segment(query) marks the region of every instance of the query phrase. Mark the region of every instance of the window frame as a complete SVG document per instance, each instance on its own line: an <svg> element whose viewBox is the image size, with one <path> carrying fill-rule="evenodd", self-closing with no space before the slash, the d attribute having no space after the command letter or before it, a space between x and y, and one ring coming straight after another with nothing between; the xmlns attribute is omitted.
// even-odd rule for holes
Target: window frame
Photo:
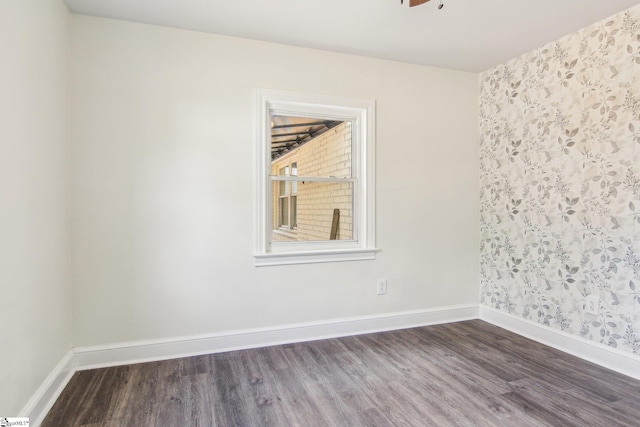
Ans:
<svg viewBox="0 0 640 427"><path fill-rule="evenodd" d="M375 246L375 100L350 98L282 91L266 90L256 90L256 143L255 158L256 162L255 213L255 238L254 265L259 266L374 259L378 250ZM270 150L271 138L271 113L278 115L326 118L352 122L353 141L352 158L353 203L354 239L346 241L337 240L293 242L278 242L274 245L271 240L273 191Z"/></svg>

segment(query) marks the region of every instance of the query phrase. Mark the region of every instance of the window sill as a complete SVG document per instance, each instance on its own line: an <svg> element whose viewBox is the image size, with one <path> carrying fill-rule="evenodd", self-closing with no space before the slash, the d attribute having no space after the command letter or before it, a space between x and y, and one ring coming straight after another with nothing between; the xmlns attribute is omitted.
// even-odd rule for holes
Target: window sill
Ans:
<svg viewBox="0 0 640 427"><path fill-rule="evenodd" d="M279 235L283 236L296 239L298 234L296 229L277 228L279 229L273 229L273 233Z"/></svg>
<svg viewBox="0 0 640 427"><path fill-rule="evenodd" d="M317 251L274 253L254 254L254 265L257 267L263 266L284 265L348 261L372 260L376 258L376 253L380 250L375 248L369 249L344 249Z"/></svg>

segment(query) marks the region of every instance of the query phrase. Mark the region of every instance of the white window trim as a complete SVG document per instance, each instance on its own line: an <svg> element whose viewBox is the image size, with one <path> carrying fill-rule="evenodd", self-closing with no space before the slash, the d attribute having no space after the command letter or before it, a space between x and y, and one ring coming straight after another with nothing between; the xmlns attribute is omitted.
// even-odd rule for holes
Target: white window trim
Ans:
<svg viewBox="0 0 640 427"><path fill-rule="evenodd" d="M373 100L316 95L293 92L266 90L256 90L257 107L256 114L256 146L255 237L254 265L259 266L327 262L375 259L378 250L375 246L375 101ZM354 222L358 226L354 232L356 240L342 241L298 242L272 245L269 235L272 231L270 185L271 162L270 157L270 111L283 115L298 115L330 117L343 121L352 121L360 143L354 153L354 158L358 176L357 185L354 189L354 210L357 215Z"/></svg>
<svg viewBox="0 0 640 427"><path fill-rule="evenodd" d="M289 238L297 238L298 234L296 230L291 230L287 228L281 228L273 229L273 233L282 236Z"/></svg>

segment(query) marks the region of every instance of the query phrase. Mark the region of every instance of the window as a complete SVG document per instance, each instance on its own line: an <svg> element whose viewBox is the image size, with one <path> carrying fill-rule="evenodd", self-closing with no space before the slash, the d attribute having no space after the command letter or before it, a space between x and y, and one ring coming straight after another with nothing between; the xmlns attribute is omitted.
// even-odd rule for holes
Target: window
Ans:
<svg viewBox="0 0 640 427"><path fill-rule="evenodd" d="M271 91L257 91L257 123L256 235L255 266L286 264L375 259L374 188L374 101Z"/></svg>
<svg viewBox="0 0 640 427"><path fill-rule="evenodd" d="M297 182L293 181L289 182L285 181L279 181L278 192L278 204L273 207L278 209L278 227L281 228L293 230L297 228ZM297 176L297 163L294 162L284 167L278 169L278 176L282 177L293 176Z"/></svg>

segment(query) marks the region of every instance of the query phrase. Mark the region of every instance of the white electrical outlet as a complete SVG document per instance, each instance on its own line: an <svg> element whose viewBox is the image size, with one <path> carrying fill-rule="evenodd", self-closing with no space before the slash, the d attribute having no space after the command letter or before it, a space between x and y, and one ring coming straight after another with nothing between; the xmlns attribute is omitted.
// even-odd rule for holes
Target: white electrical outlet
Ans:
<svg viewBox="0 0 640 427"><path fill-rule="evenodd" d="M598 315L599 314L599 310L600 300L597 296L593 295L590 295L586 297L585 302L585 309L584 309L586 314Z"/></svg>
<svg viewBox="0 0 640 427"><path fill-rule="evenodd" d="M385 279L378 279L377 284L377 294L380 295L385 295L387 292L387 280Z"/></svg>

